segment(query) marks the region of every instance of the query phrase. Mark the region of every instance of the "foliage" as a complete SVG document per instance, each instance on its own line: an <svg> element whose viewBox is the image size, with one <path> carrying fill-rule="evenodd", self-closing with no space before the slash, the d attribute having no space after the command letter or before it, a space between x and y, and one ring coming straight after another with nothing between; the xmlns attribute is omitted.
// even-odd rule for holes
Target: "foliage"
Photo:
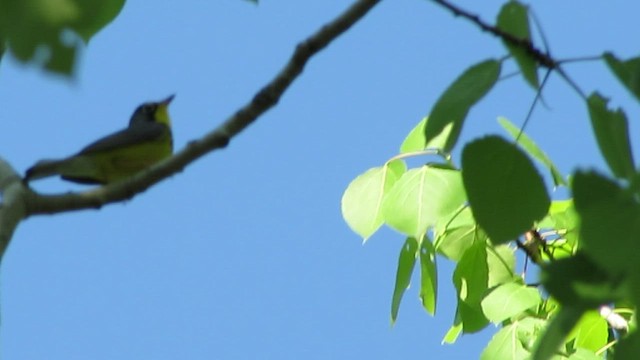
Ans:
<svg viewBox="0 0 640 360"><path fill-rule="evenodd" d="M509 54L503 58L483 60L467 68L436 100L428 118L422 119L403 141L398 155L358 176L347 188L342 199L342 213L348 225L366 241L384 224L398 231L406 239L400 251L391 308L391 322L396 322L402 298L419 263L420 299L427 313L435 315L437 306L437 256L456 262L452 282L457 294L457 310L452 326L442 341L453 343L461 333L475 333L492 323L501 326L480 356L484 359L596 359L606 355L621 359L640 359L640 341L635 322L635 310L640 304L640 273L634 247L640 228L640 173L635 165L625 111L608 109L608 99L596 92L583 97L600 152L610 169L611 175L580 168L565 179L547 155L525 133L503 117L498 120L511 138L489 135L462 145L462 165L456 166L450 158L470 110L499 82L504 61L514 60L525 82L538 91L535 101L539 100L547 75L540 82L539 71L556 72L571 83L558 62L533 46L528 8L517 1L507 1L498 14L495 25L490 25L442 0L432 0L500 38ZM72 74L79 49L120 13L125 0L0 0L0 57L7 52L22 62L29 62L48 71L68 75ZM607 51L600 57L626 89L640 101L640 57L622 60ZM541 268L541 283L527 284L516 268L516 251ZM534 160L549 172L555 187L569 187L573 198L551 200ZM415 168L407 168L406 157L431 156L435 159Z"/></svg>
<svg viewBox="0 0 640 360"><path fill-rule="evenodd" d="M596 359L601 358L640 359L634 313L640 302L640 270L634 249L640 229L640 174L634 162L626 115L622 109L609 110L606 98L596 92L583 98L600 151L611 171L610 175L580 168L566 178L562 176L549 157L520 129L504 118L497 119L510 136L489 135L462 145L461 167L454 165L449 155L455 147L465 119L474 105L496 85L504 61L514 60L527 84L538 90L534 104L545 86L537 76L541 68L556 72L569 81L559 63L536 50L531 41L528 7L516 1L509 1L500 9L495 26L484 25L479 19L446 3L445 7L501 37L509 55L500 60L485 60L469 67L436 100L429 117L422 120L403 141L399 153L380 167L369 170L354 180L347 188L342 199L343 216L351 228L366 240L384 223L408 238L400 251L391 312L392 323L396 321L402 296L409 285L415 264L420 263L420 296L423 306L431 315L435 314L437 299L437 257L444 257L456 263L452 281L457 293L457 312L451 328L442 341L452 343L462 333L474 333L493 323L501 327L482 353L481 359ZM601 58L623 85L640 100L640 57L621 61L608 51ZM541 283L527 284L515 267L516 251L541 269ZM534 160L547 171L555 187L568 187L574 198L551 200ZM405 158L430 155L434 160L407 170Z"/></svg>
<svg viewBox="0 0 640 360"><path fill-rule="evenodd" d="M124 5L125 0L100 0L96 1L86 0L1 0L0 5L0 51L1 56L6 48L20 62L31 62L50 71L67 75L71 74L74 68L77 53L83 43L87 44L93 36L116 17Z"/></svg>

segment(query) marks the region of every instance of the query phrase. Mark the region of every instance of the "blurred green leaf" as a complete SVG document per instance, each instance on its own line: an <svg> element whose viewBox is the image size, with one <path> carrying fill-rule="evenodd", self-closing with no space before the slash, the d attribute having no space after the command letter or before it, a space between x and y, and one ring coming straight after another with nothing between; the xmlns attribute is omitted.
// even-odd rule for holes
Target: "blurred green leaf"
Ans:
<svg viewBox="0 0 640 360"><path fill-rule="evenodd" d="M384 196L406 170L404 162L397 160L380 167L370 169L353 180L344 192L341 203L341 208L343 217L352 230L362 237L366 241L383 223L383 219L381 208Z"/></svg>
<svg viewBox="0 0 640 360"><path fill-rule="evenodd" d="M386 196L382 205L382 210L385 223L395 229L406 235L421 238L426 232L428 227L434 225L438 219L451 213L459 207L466 200L459 171L441 168L431 165L426 165L419 168L409 170L400 178Z"/></svg>
<svg viewBox="0 0 640 360"><path fill-rule="evenodd" d="M537 289L513 282L500 285L494 289L483 299L481 303L484 314L490 321L496 324L515 316L521 314L527 310L532 308L540 303L541 297Z"/></svg>
<svg viewBox="0 0 640 360"><path fill-rule="evenodd" d="M495 60L486 60L469 68L450 85L435 103L425 127L425 136L428 142L434 139L450 126L450 133L444 146L444 151L451 152L457 141L465 119L471 107L481 99L495 84L498 79L500 73L501 63Z"/></svg>
<svg viewBox="0 0 640 360"><path fill-rule="evenodd" d="M486 232L493 243L498 244L510 241L516 238L532 227L535 221L541 220L548 212L550 200L542 178L526 155L514 145L497 136L488 136L467 144L463 150L462 159L462 177L474 217L478 223Z"/></svg>
<svg viewBox="0 0 640 360"><path fill-rule="evenodd" d="M420 249L421 279L420 299L424 308L429 314L434 315L436 310L437 290L437 277L436 256L435 249L429 238L425 236L420 245Z"/></svg>
<svg viewBox="0 0 640 360"><path fill-rule="evenodd" d="M623 284L619 284L620 280L612 277L583 253L579 251L574 256L557 260L550 263L544 268L541 274L541 280L544 287L557 301L566 306L579 306L585 308L592 308L619 299L623 293Z"/></svg>
<svg viewBox="0 0 640 360"><path fill-rule="evenodd" d="M557 353L567 336L581 317L585 310L583 308L563 306L550 321L547 327L537 341L534 350L532 360L547 360Z"/></svg>
<svg viewBox="0 0 640 360"><path fill-rule="evenodd" d="M525 133L521 133L519 128L512 123L507 119L499 116L498 121L502 127L506 130L513 139L517 139L518 143L528 154L528 155L537 160L546 167L550 171L555 187L562 185L567 186L568 184L552 161L548 157L536 144L533 140L528 137Z"/></svg>
<svg viewBox="0 0 640 360"><path fill-rule="evenodd" d="M394 290L392 299L391 318L392 325L394 324L397 318L399 307L404 293L409 286L417 254L418 246L418 242L415 238L409 237L406 240L401 250L399 257Z"/></svg>
<svg viewBox="0 0 640 360"><path fill-rule="evenodd" d="M587 100L592 127L601 152L608 165L616 177L631 180L635 173L634 162L629 139L627 119L625 113L620 109L613 111L607 109L607 104L608 100L594 92Z"/></svg>
<svg viewBox="0 0 640 360"><path fill-rule="evenodd" d="M628 336L621 339L619 343L615 349L615 360L626 359L630 360L635 359L640 359L640 334L637 330Z"/></svg>
<svg viewBox="0 0 640 360"><path fill-rule="evenodd" d="M612 274L623 274L637 269L638 255L631 249L636 249L638 245L638 234L640 234L640 206L634 198L626 193L616 182L594 172L583 172L579 171L575 175L572 183L575 206L580 218L581 225L580 229L581 247L595 263Z"/></svg>
<svg viewBox="0 0 640 360"><path fill-rule="evenodd" d="M640 101L640 57L636 57L625 61L618 60L611 52L606 52L602 55L607 64L622 84Z"/></svg>
<svg viewBox="0 0 640 360"><path fill-rule="evenodd" d="M5 0L0 2L0 32L10 52L19 60L23 62L31 61L48 70L63 74L71 74L75 63L76 54L80 46L80 38L86 43L93 36L116 17L124 5L124 0L103 0L99 1L83 0Z"/></svg>
<svg viewBox="0 0 640 360"><path fill-rule="evenodd" d="M519 39L525 40L529 42L531 41L529 21L528 20L528 9L524 5L517 1L509 1L503 5L497 19L497 27ZM536 61L523 47L514 45L510 42L503 39L503 43L513 57L516 61L525 79L534 89L538 89L539 83L537 72L537 65Z"/></svg>

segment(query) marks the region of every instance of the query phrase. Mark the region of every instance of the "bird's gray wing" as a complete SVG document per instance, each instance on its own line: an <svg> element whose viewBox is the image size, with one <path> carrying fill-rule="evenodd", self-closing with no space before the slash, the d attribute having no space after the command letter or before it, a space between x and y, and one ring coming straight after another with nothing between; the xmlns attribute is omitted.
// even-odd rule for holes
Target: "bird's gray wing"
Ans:
<svg viewBox="0 0 640 360"><path fill-rule="evenodd" d="M134 124L127 128L109 135L90 144L81 150L77 155L81 155L106 151L116 148L120 148L151 141L161 138L165 134L169 133L169 129L166 125L154 122L146 122L148 123Z"/></svg>

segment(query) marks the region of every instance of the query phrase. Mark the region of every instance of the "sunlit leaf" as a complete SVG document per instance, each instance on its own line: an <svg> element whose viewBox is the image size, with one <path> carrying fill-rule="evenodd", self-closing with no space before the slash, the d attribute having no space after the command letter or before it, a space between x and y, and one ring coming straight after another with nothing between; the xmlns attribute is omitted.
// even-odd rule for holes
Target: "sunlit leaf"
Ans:
<svg viewBox="0 0 640 360"><path fill-rule="evenodd" d="M593 352L597 351L607 344L608 340L608 326L606 321L595 309L584 313L582 317L576 325L573 331L573 336L569 336L575 338L575 347L587 349Z"/></svg>
<svg viewBox="0 0 640 360"><path fill-rule="evenodd" d="M489 272L488 283L488 287L491 288L497 285L511 282L518 278L518 276L515 272L515 259L514 248L507 245L496 245L489 248L487 252L487 264Z"/></svg>
<svg viewBox="0 0 640 360"><path fill-rule="evenodd" d="M618 109L615 111L607 109L607 104L608 100L594 92L588 99L588 106L592 127L601 152L613 174L617 177L622 178L631 179L635 173L634 162L629 139L628 126L626 116L622 109Z"/></svg>
<svg viewBox="0 0 640 360"><path fill-rule="evenodd" d="M443 131L438 135L430 140L428 144L426 143L425 132L425 127L428 117L425 117L412 129L401 145L400 149L400 153L407 153L421 151L427 148L439 149L443 149L452 128L452 124L447 125Z"/></svg>
<svg viewBox="0 0 640 360"><path fill-rule="evenodd" d="M392 324L395 323L402 298L406 290L409 286L417 254L418 246L418 242L415 238L409 237L405 242L401 250L399 257L396 278L392 300L391 319Z"/></svg>
<svg viewBox="0 0 640 360"><path fill-rule="evenodd" d="M434 139L440 134L450 125L450 133L444 146L445 152L450 152L456 144L465 119L471 107L477 103L495 84L498 79L500 73L501 63L496 60L486 60L469 68L452 83L439 98L434 105L425 128L425 134L427 141Z"/></svg>
<svg viewBox="0 0 640 360"><path fill-rule="evenodd" d="M541 220L548 212L550 200L542 178L526 155L514 145L497 136L489 136L467 144L463 150L462 159L462 174L465 187L474 217L493 242L497 244L513 240L531 228L535 221Z"/></svg>
<svg viewBox="0 0 640 360"><path fill-rule="evenodd" d="M508 1L502 7L497 19L497 27L519 39L530 42L531 38L528 17L528 10L524 5L517 1ZM517 46L510 42L503 39L503 43L513 57L516 61L526 81L535 89L539 88L539 83L537 73L537 64L535 59L521 46Z"/></svg>
<svg viewBox="0 0 640 360"><path fill-rule="evenodd" d="M499 116L498 121L502 127L506 130L513 139L518 139L518 143L528 154L528 155L537 160L550 171L554 184L556 187L561 185L566 186L568 185L562 175L554 164L543 151L539 148L535 142L531 139L516 126L507 119Z"/></svg>
<svg viewBox="0 0 640 360"><path fill-rule="evenodd" d="M577 348L574 353L573 353L566 359L569 360L601 360L604 358L601 356L597 356L594 352L587 349L581 348ZM638 357L637 356L631 358L633 358L634 359Z"/></svg>
<svg viewBox="0 0 640 360"><path fill-rule="evenodd" d="M479 358L482 360L509 359L526 359L531 355L518 340L518 323L514 323L503 327L497 332L489 342Z"/></svg>
<svg viewBox="0 0 640 360"><path fill-rule="evenodd" d="M520 314L537 305L541 301L541 297L537 289L513 282L500 285L494 289L483 299L481 304L485 315L492 322L498 324L507 319Z"/></svg>
<svg viewBox="0 0 640 360"><path fill-rule="evenodd" d="M370 169L352 181L345 191L341 202L341 206L343 217L352 230L358 234L366 241L383 223L383 217L381 212L381 208L384 196L400 177L406 169L403 161L394 161L383 166Z"/></svg>
<svg viewBox="0 0 640 360"><path fill-rule="evenodd" d="M457 339L462 332L462 323L458 323L453 325L452 326L447 332L442 340L443 345L444 344L454 344Z"/></svg>
<svg viewBox="0 0 640 360"><path fill-rule="evenodd" d="M409 170L401 177L385 197L382 210L385 223L404 234L418 238L425 234L428 227L434 225L438 219L456 210L466 200L459 171L428 165L418 168Z"/></svg>
<svg viewBox="0 0 640 360"><path fill-rule="evenodd" d="M440 235L437 250L443 255L452 260L457 261L462 257L464 253L474 242L478 237L481 230L476 226L462 226L449 229Z"/></svg>

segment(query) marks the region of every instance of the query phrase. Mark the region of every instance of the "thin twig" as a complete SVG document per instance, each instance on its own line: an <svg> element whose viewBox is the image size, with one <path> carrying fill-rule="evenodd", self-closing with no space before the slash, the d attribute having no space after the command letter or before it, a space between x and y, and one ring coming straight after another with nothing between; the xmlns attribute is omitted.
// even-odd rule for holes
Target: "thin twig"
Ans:
<svg viewBox="0 0 640 360"><path fill-rule="evenodd" d="M523 125L522 125L518 134L515 140L516 144L519 141L520 137L523 133L528 123L531 118L536 105L541 98L541 95L545 85L552 71L551 69L548 69L537 91L533 101L525 118Z"/></svg>
<svg viewBox="0 0 640 360"><path fill-rule="evenodd" d="M537 61L542 66L551 69L556 69L557 63L548 53L537 48L533 45L529 39L519 38L496 27L491 25L484 21L477 15L471 13L444 0L432 0L432 1L449 10L455 16L460 16L470 21L480 28L483 31L487 32L527 51L531 57Z"/></svg>

